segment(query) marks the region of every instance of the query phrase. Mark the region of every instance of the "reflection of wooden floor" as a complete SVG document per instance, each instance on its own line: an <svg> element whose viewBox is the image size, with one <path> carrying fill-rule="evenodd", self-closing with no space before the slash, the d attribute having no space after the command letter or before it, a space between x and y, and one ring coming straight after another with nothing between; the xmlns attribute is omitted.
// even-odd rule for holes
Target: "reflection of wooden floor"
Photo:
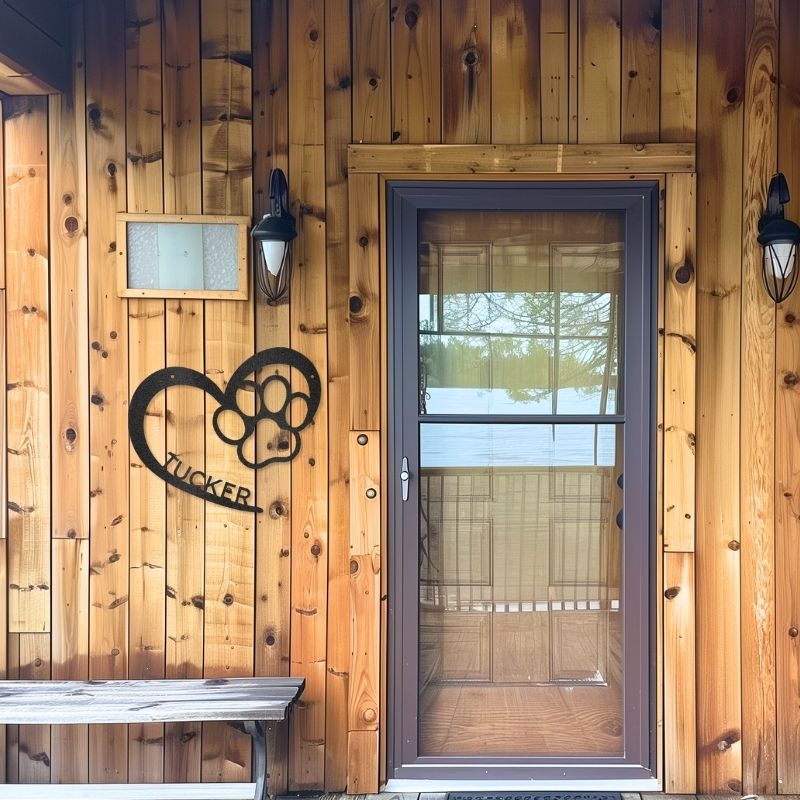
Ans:
<svg viewBox="0 0 800 800"><path fill-rule="evenodd" d="M420 719L420 753L429 756L454 755L518 756L557 755L622 755L622 700L619 688L612 686L508 686L447 683L429 685L424 694Z"/></svg>

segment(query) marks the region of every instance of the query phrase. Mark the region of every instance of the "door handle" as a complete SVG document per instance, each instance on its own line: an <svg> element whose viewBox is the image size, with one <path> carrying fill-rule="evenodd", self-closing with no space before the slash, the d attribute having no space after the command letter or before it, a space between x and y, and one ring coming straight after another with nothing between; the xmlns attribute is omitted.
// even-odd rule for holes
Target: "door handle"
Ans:
<svg viewBox="0 0 800 800"><path fill-rule="evenodd" d="M403 457L402 460L400 476L401 485L402 499L404 502L408 500L409 494L409 483L410 475L408 467L408 461L407 457Z"/></svg>

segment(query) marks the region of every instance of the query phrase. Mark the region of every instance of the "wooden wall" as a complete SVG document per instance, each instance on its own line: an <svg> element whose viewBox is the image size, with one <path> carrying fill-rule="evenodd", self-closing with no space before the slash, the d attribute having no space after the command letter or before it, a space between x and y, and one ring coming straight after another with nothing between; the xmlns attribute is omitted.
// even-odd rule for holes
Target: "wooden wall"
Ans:
<svg viewBox="0 0 800 800"><path fill-rule="evenodd" d="M769 177L778 166L800 197L800 0L251 0L78 0L71 5L76 41L70 95L4 99L0 136L5 180L0 219L0 369L9 387L0 411L1 462L0 570L8 592L0 592L0 669L7 677L75 679L304 674L308 686L290 727L277 728L270 778L274 789L376 790L384 767L380 737L385 711L378 643L383 633L380 512L364 500L364 487L381 485L379 210L377 175L347 175L347 143L544 143L696 142L699 177L668 176L665 211L677 231L666 256L664 455L667 479L663 501L666 792L800 793L800 377L800 292L776 310L761 287L755 232ZM257 348L291 345L313 359L323 379L323 404L295 462L249 474L213 434L203 402L186 390L170 390L147 420L150 441L236 483L255 486L262 515L232 513L167 488L140 465L127 439L127 400L144 375L166 365L189 365L223 385L234 368ZM115 212L262 213L268 169L284 168L300 225L291 303L272 308L260 302L121 300L115 294ZM5 779L11 782L241 780L249 776L249 741L218 726L136 726L5 729ZM692 269L688 291L674 273Z"/></svg>

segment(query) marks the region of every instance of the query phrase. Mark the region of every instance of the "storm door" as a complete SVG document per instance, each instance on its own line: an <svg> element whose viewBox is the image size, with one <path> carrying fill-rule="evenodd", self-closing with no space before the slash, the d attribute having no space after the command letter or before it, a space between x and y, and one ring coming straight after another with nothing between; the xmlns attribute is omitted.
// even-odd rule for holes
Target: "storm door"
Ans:
<svg viewBox="0 0 800 800"><path fill-rule="evenodd" d="M642 779L651 776L650 589L652 522L655 238L656 188L653 183L522 184L390 183L390 464L393 482L390 540L392 746L389 778L464 780Z"/></svg>

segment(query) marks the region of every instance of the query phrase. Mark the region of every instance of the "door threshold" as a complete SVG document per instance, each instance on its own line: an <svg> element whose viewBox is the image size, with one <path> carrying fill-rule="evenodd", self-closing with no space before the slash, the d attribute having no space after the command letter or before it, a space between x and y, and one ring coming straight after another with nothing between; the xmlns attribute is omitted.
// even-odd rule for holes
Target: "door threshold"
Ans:
<svg viewBox="0 0 800 800"><path fill-rule="evenodd" d="M460 791L492 792L511 791L548 791L553 792L576 791L594 792L599 791L634 792L662 792L660 781L656 777L648 779L614 780L565 780L561 781L545 780L516 781L510 780L492 780L478 781L399 779L388 779L383 791L401 793L436 793Z"/></svg>

